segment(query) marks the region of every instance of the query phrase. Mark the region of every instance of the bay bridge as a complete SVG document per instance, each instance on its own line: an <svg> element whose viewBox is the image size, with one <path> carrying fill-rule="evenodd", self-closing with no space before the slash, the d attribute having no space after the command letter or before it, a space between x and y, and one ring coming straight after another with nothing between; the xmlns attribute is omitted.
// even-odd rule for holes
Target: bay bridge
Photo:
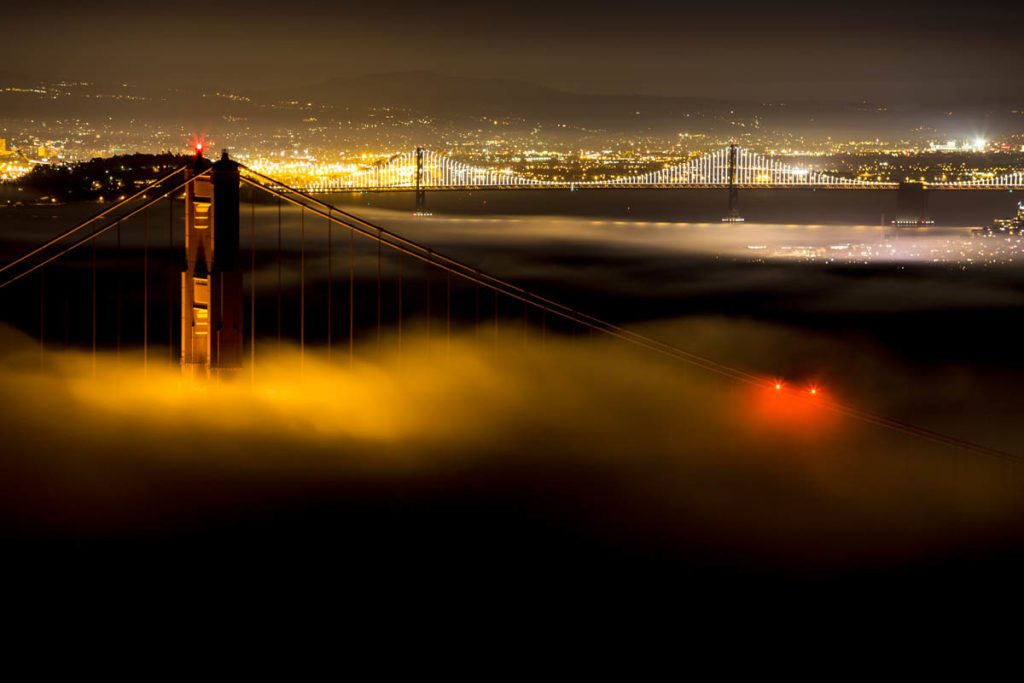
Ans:
<svg viewBox="0 0 1024 683"><path fill-rule="evenodd" d="M358 347L379 349L389 336L402 346L403 330L413 321L425 322L427 333L449 340L455 329L491 329L495 338L500 334L576 337L602 336L701 371L728 383L805 400L846 418L940 446L956 457L984 457L1023 473L1018 456L853 406L825 396L808 396L763 373L695 353L596 316L457 259L230 159L227 152L211 163L198 145L193 159L123 199L0 265L0 293L5 321L35 337L42 358L47 350L70 349L96 354L140 348L143 374L158 353L196 379L248 374L255 384L261 349L294 340L302 356L312 347L325 351L329 362L352 363ZM717 188L756 183L761 172L778 185L803 183L791 171L733 147L722 153L644 178L643 182L690 182L698 176ZM487 187L487 177L467 177L465 170L419 149L377 169L365 187L435 187L468 182ZM284 244L282 216L287 207L298 220L298 248ZM806 183L831 181L844 186L854 183L808 173Z"/></svg>
<svg viewBox="0 0 1024 683"><path fill-rule="evenodd" d="M897 190L902 183L855 177L850 178L797 166L734 144L686 161L643 173L592 180L545 179L528 176L511 170L473 166L432 150L420 147L353 173L326 174L299 189L308 192L377 191L416 191L531 189L587 189L639 188L722 189L732 187L743 189L808 189ZM921 182L923 188L938 190L1003 190L1024 188L1024 171L963 181Z"/></svg>
<svg viewBox="0 0 1024 683"><path fill-rule="evenodd" d="M654 189L724 189L728 191L728 208L723 221L740 222L739 190L892 190L898 193L900 209L893 223L909 225L929 223L927 202L929 190L1011 191L1024 188L1024 170L968 180L932 182L893 182L857 177L851 178L797 166L734 144L725 147L686 161L643 173L592 180L542 179L510 170L473 166L432 150L419 147L353 173L316 173L316 182L303 184L299 189L310 194L340 192L415 192L415 212L426 213L426 193L441 191Z"/></svg>

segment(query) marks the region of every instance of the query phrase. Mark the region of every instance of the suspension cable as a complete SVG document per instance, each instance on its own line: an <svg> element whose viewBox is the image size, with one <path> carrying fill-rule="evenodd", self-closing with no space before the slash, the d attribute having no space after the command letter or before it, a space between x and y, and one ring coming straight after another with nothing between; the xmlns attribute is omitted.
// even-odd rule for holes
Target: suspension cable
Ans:
<svg viewBox="0 0 1024 683"><path fill-rule="evenodd" d="M729 366L588 315L582 314L466 265L448 258L419 245L410 245L409 241L397 236L397 242L384 239L395 234L376 226L368 229L353 225L318 209L306 206L311 211L331 220L353 232L357 232L427 264L481 285L545 312L646 349L759 388L769 388L774 385L763 378L741 369ZM1021 461L1021 456L960 439L891 418L871 413L832 400L823 400L819 403L833 411L861 421L945 445L960 447L987 455ZM305 205L281 191L243 176L243 181L298 206ZM347 217L350 215L335 208L334 212ZM330 206L318 200L314 200L317 205ZM294 193L306 197L303 193L287 188ZM419 253L419 249L426 250L426 254ZM355 220L359 223L366 223L360 219Z"/></svg>
<svg viewBox="0 0 1024 683"><path fill-rule="evenodd" d="M100 212L62 233L50 239L50 240L20 257L0 267L0 274L82 230L103 217L133 201L187 168L187 166L181 166L172 172L144 187L140 191Z"/></svg>
<svg viewBox="0 0 1024 683"><path fill-rule="evenodd" d="M197 175L149 201L117 219L110 222L100 229L95 229L88 235L38 263L0 284L0 289L8 286L84 244L95 240L118 225L122 220L127 220L167 197L171 197L196 179L210 173L209 169Z"/></svg>
<svg viewBox="0 0 1024 683"><path fill-rule="evenodd" d="M388 245L397 249L399 244L419 253L407 252L421 260L442 267L442 263L464 272L457 273L468 279L480 279L519 294L518 298L525 298L541 304L574 318L582 319L599 328L615 329L617 333L663 347L667 351L692 356L694 361L718 365L715 361L699 356L592 316L550 299L526 290L507 281L494 277L467 264L434 251L430 248L335 207L240 164L246 171L271 183L275 187L269 187L260 183L254 183L265 191L298 206L303 204L286 195L284 191L298 196L351 221L357 225L339 219L335 222L372 239L386 238L394 243ZM722 368L728 374L737 370L722 364ZM759 383L762 379L750 374L749 379ZM243 177L243 181L253 183L250 179Z"/></svg>

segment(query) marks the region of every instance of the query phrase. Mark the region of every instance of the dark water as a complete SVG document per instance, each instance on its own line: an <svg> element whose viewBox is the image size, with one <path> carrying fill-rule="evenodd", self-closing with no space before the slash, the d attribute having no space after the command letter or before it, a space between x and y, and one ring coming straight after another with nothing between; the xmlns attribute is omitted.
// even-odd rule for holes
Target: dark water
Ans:
<svg viewBox="0 0 1024 683"><path fill-rule="evenodd" d="M543 215L609 217L688 222L718 221L728 212L726 190L652 190L566 190L463 192L433 192L427 194L427 209L440 214ZM893 218L897 211L896 191L804 190L740 190L740 212L748 221L774 223L878 225ZM989 225L992 220L1014 214L1018 201L1024 201L1024 194L1007 191L995 192L979 191L963 192L931 191L928 204L931 219L944 226L968 226ZM333 200L355 206L409 210L415 205L412 193L396 192L360 195L330 195Z"/></svg>

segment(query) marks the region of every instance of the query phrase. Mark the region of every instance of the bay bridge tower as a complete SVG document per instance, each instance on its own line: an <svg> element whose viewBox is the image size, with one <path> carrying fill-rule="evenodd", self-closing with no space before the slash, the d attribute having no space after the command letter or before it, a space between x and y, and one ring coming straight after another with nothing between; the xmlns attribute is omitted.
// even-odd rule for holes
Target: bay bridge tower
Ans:
<svg viewBox="0 0 1024 683"><path fill-rule="evenodd" d="M243 306L242 275L239 262L239 167L224 152L220 160L212 164L202 156L202 145L197 145L195 157L186 170L186 178L196 178L185 187L185 236L186 266L182 276L181 321L181 362L186 374L206 374L211 370L238 368L241 364L243 337ZM199 175L208 170L212 171L207 175Z"/></svg>
<svg viewBox="0 0 1024 683"><path fill-rule="evenodd" d="M731 223L739 223L745 220L739 213L739 203L737 181L737 162L739 150L738 144L734 142L730 144L728 151L728 169L727 173L728 187L728 213L721 221Z"/></svg>
<svg viewBox="0 0 1024 683"><path fill-rule="evenodd" d="M423 185L424 177L424 149L418 146L415 151L415 159L416 163L415 174L415 209L414 214L419 216L430 215L427 211L426 206L426 192Z"/></svg>

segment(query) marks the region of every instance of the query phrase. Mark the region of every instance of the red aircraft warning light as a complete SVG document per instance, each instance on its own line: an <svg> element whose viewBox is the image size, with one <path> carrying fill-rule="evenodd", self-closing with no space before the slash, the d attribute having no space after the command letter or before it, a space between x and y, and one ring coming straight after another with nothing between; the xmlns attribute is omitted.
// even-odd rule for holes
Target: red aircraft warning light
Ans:
<svg viewBox="0 0 1024 683"><path fill-rule="evenodd" d="M197 156L202 156L206 144L205 135L193 134L190 143L191 148L192 148Z"/></svg>

